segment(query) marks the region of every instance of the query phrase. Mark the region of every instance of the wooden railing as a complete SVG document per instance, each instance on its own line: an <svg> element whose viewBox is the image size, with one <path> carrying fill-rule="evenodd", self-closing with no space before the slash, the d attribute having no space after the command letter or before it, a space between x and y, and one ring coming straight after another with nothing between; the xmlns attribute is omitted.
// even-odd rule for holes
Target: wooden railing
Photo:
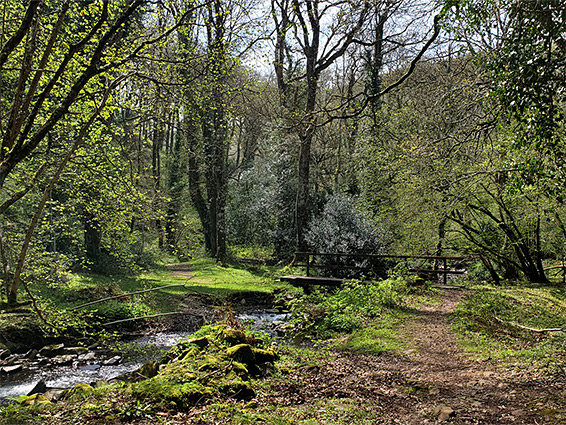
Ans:
<svg viewBox="0 0 566 425"><path fill-rule="evenodd" d="M351 259L360 261L367 260L384 260L388 259L397 260L432 260L437 265L433 268L414 267L409 270L416 273L421 273L442 275L444 284L447 284L448 275L459 274L464 274L466 270L451 268L448 267L455 262L461 262L467 259L465 257L449 256L425 256L403 255L360 254L332 253L308 252L296 252L292 265L306 268L306 277L310 276L311 269L316 268L330 270L335 277L338 271L346 269L364 271L375 271L378 269L383 269L383 265L361 266L340 264L339 259ZM323 264L315 262L317 258L335 259L329 263Z"/></svg>

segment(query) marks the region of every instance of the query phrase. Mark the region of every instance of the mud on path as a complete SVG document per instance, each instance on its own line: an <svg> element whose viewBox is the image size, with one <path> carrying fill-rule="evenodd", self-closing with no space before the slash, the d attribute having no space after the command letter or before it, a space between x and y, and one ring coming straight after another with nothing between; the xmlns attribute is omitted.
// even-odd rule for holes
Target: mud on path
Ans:
<svg viewBox="0 0 566 425"><path fill-rule="evenodd" d="M522 375L510 368L490 362L481 362L470 359L457 345L455 338L448 329L447 316L465 294L461 291L445 290L441 304L422 306L415 319L405 325L403 331L409 349L398 353L388 353L378 356L345 353L336 355L330 362L319 369L302 370L292 377L293 384L281 384L264 403L292 406L298 404L313 403L322 398L346 398L360 402L361 407L382 412L376 424L398 424L409 425L441 423L456 424L566 424L566 397L563 384L546 377Z"/></svg>

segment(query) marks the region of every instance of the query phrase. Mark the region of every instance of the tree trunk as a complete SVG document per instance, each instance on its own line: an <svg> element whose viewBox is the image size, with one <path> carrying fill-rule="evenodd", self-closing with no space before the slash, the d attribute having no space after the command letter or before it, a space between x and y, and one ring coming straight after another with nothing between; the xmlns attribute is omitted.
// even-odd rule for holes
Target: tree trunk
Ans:
<svg viewBox="0 0 566 425"><path fill-rule="evenodd" d="M154 123L154 131L152 145L152 173L154 186L156 207L157 210L161 210L161 196L160 192L161 188L161 151L163 144L165 131L163 127L163 123L161 121L161 116L158 116ZM163 249L164 245L163 224L159 218L155 220L155 225L158 235L158 245L160 249Z"/></svg>
<svg viewBox="0 0 566 425"><path fill-rule="evenodd" d="M310 171L311 149L313 134L312 132L304 136L301 141L298 169L298 181L296 202L295 209L295 218L297 245L297 251L307 251L306 242L304 236L304 232L309 219L309 207Z"/></svg>
<svg viewBox="0 0 566 425"><path fill-rule="evenodd" d="M99 268L101 259L101 250L102 232L95 218L92 214L87 213L84 222L84 241L87 259L92 263L94 271Z"/></svg>

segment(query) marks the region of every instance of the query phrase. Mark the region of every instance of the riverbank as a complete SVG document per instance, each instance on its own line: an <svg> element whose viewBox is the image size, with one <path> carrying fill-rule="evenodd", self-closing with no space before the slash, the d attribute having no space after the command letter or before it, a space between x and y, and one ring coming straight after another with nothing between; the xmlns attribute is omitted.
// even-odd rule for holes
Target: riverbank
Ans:
<svg viewBox="0 0 566 425"><path fill-rule="evenodd" d="M398 328L399 348L382 351L378 354L335 349L336 343L297 347L283 344L276 347L279 358L274 364L255 376L246 376L246 384L238 384L247 391L240 397L212 393L198 400L187 399L189 403L180 408L161 399L149 399L143 389L152 386L132 387L117 384L93 389L86 395L70 397L55 404L39 404L25 407L15 407L5 415L4 425L36 423L38 417L47 425L73 424L79 421L89 425L120 422L139 425L160 423L179 424L314 424L337 425L346 423L359 424L422 424L447 423L460 425L483 424L558 424L565 423L563 381L559 376L536 373L531 369L518 369L514 364L477 357L461 348L460 336L454 333L453 323L454 311L473 295L471 291L445 290L436 295L412 304L410 314ZM201 339L179 350L174 358L197 354L205 344ZM223 365L205 372L205 376L227 370ZM173 372L177 380L191 374L178 373L180 369ZM200 361L211 362L205 355ZM208 369L199 363L201 372Z"/></svg>
<svg viewBox="0 0 566 425"><path fill-rule="evenodd" d="M137 276L121 276L111 277L81 274L70 275L56 288L47 288L37 300L41 308L51 302L60 308L43 311L44 322L37 317L30 307L0 314L0 398L27 395L42 381L48 387L59 389L81 383L107 382L138 367L149 358L150 345L164 349L208 323L213 323L232 311L244 322L254 321L269 332L283 332L278 314L276 297L286 293L286 287L274 281L273 267L219 266L210 259L202 258L190 263L168 265L159 270Z"/></svg>

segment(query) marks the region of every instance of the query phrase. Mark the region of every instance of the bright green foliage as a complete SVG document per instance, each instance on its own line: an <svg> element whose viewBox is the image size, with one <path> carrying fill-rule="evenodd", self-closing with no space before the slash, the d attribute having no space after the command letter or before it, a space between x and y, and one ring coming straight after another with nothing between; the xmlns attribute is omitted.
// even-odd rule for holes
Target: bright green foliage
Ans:
<svg viewBox="0 0 566 425"><path fill-rule="evenodd" d="M533 1L510 2L505 6L508 17L509 31L504 38L502 47L490 58L489 67L493 83L493 94L502 107L503 115L517 121L515 148L532 150L533 155L522 164L522 178L524 183L531 184L541 180L547 180L540 189L563 200L563 190L564 140L566 136L564 129L566 85L564 78L566 47L566 6L561 0Z"/></svg>
<svg viewBox="0 0 566 425"><path fill-rule="evenodd" d="M338 333L348 333L360 328L370 321L381 317L389 309L396 309L404 306L404 297L408 292L406 279L399 277L376 282L345 282L342 288L337 292L330 294L319 292L304 296L292 302L291 307L296 333L317 339L326 339Z"/></svg>

